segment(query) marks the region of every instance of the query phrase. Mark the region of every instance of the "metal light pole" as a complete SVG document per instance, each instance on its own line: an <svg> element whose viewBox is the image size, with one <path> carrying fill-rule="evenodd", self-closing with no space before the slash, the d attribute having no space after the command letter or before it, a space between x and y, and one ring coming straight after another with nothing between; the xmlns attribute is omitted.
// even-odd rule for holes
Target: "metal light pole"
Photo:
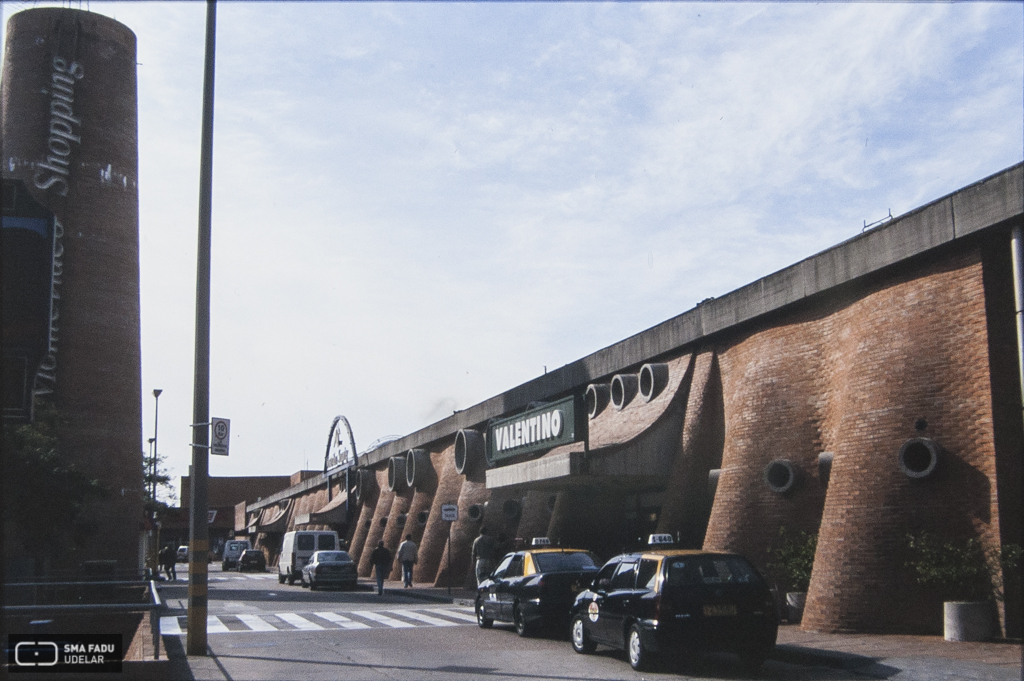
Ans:
<svg viewBox="0 0 1024 681"><path fill-rule="evenodd" d="M197 259L196 312L194 370L192 469L192 484L190 518L189 574L186 647L188 655L207 656L208 567L209 536L207 487L209 456L209 387L210 289L212 198L212 176L216 0L207 0L201 148L199 224Z"/></svg>
<svg viewBox="0 0 1024 681"><path fill-rule="evenodd" d="M149 486L151 495L151 499L155 499L155 491L153 483L156 472L156 465L153 463L155 459L154 454L154 448L155 438L148 438L149 449L149 453L151 461L150 466L151 481ZM151 516L155 517L155 509L151 514Z"/></svg>
<svg viewBox="0 0 1024 681"><path fill-rule="evenodd" d="M151 454L151 498L155 504L156 498L157 453L158 431L159 397L162 393L162 389L154 389L153 393L155 400L155 409L154 436L150 441L153 446ZM153 515L155 519L155 507L154 506Z"/></svg>

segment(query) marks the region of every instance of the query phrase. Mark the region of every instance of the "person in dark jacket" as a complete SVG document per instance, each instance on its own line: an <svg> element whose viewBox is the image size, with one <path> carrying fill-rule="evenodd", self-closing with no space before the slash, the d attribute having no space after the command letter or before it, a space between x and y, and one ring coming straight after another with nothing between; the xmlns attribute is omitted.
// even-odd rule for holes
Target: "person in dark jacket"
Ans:
<svg viewBox="0 0 1024 681"><path fill-rule="evenodd" d="M166 545L158 554L159 561L166 574L168 579L172 581L176 581L176 553L171 545Z"/></svg>
<svg viewBox="0 0 1024 681"><path fill-rule="evenodd" d="M392 562L392 557L391 553L385 546L383 541L379 541L377 548L371 553L371 563L373 564L378 588L378 595L383 595L383 588L385 576L390 573Z"/></svg>

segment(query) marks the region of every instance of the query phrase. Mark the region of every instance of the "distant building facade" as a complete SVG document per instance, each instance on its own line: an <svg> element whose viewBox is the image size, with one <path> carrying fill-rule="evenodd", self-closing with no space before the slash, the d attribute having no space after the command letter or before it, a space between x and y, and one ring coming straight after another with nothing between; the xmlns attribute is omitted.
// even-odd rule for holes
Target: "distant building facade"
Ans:
<svg viewBox="0 0 1024 681"><path fill-rule="evenodd" d="M508 539L547 536L557 543L592 549L604 557L639 546L648 532L672 533L682 546L741 552L767 571L781 529L818 535L803 628L824 631L934 632L941 629L941 606L934 591L920 586L906 567L908 534L924 531L951 540L978 539L987 551L1022 542L1022 422L1010 233L1024 221L1024 166L1017 165L688 312L358 457L358 469L308 479L277 494L240 506L235 528L272 547L287 529L330 527L346 536L363 576L370 575L369 549L382 540L393 553L406 533L421 547L413 579L437 585L471 583L470 546L483 525ZM995 575L1007 583L1000 613L1006 635L1020 636L1021 594L1011 575ZM439 509L445 503L458 504L459 516L450 529Z"/></svg>
<svg viewBox="0 0 1024 681"><path fill-rule="evenodd" d="M134 570L142 565L140 538L143 512L139 274L136 43L134 34L126 26L101 15L68 9L46 8L18 12L8 21L2 81L2 139L4 290L4 424L30 421L35 404L46 399L59 414L58 449L86 475L98 479L108 493L86 511L97 538L76 560L115 559L119 569ZM7 535L6 559L17 560L23 538ZM18 485L18 481L5 476L4 485Z"/></svg>

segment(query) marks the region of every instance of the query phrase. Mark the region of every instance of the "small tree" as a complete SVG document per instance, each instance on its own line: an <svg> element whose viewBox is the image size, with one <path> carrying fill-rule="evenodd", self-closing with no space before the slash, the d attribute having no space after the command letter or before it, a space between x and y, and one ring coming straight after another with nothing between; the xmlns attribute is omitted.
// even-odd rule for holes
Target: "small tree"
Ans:
<svg viewBox="0 0 1024 681"><path fill-rule="evenodd" d="M90 521L89 507L92 503L107 496L108 492L99 481L84 474L59 448L57 435L59 419L56 409L48 402L40 400L37 404L33 423L19 425L3 424L2 491L5 528L4 544L8 557L25 556L33 558L40 567L49 564L69 566L74 564L76 550L84 545L96 529Z"/></svg>
<svg viewBox="0 0 1024 681"><path fill-rule="evenodd" d="M170 501L176 501L177 495L171 482L172 478L164 472L166 470L163 466L166 460L165 456L159 455L155 457L155 470L153 457L143 453L143 458L144 510L146 517L160 517L170 506L167 502L160 499L161 496ZM154 482L156 494L153 494Z"/></svg>
<svg viewBox="0 0 1024 681"><path fill-rule="evenodd" d="M807 592L812 572L818 537L817 533L809 533L802 531L787 533L785 526L780 526L777 536L777 544L767 549L769 560L767 569L780 578L786 591Z"/></svg>
<svg viewBox="0 0 1024 681"><path fill-rule="evenodd" d="M1001 602L1004 597L1004 578L1016 572L1024 552L1019 544L1011 544L985 549L978 538L956 540L940 538L928 532L907 535L907 545L910 556L906 563L919 584L936 589L944 600L958 600L977 601L994 599Z"/></svg>

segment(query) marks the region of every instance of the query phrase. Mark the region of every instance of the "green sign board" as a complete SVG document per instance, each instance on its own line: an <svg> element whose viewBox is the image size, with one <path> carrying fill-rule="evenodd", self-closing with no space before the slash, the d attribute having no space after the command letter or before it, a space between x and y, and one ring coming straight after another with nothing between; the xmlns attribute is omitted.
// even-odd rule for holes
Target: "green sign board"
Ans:
<svg viewBox="0 0 1024 681"><path fill-rule="evenodd" d="M486 451L488 463L492 465L499 461L532 453L581 440L585 435L585 423L578 423L578 415L584 414L573 395L526 411L515 416L494 421L488 428L487 447Z"/></svg>

